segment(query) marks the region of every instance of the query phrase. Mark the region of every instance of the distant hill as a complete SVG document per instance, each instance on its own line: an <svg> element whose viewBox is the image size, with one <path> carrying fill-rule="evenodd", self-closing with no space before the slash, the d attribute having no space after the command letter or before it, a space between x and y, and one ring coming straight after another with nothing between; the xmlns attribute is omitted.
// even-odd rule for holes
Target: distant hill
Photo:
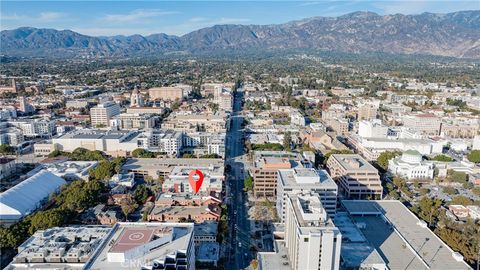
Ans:
<svg viewBox="0 0 480 270"><path fill-rule="evenodd" d="M68 30L40 29L28 27L1 31L1 54L12 56L50 56L54 57L91 56L126 56L159 54L175 52L203 53L207 52L285 49L315 49L353 53L376 52L411 54L426 54L464 58L480 58L480 10L441 14L425 13L418 15L406 15L398 14L381 16L371 12L356 12L338 17L317 17L275 25L217 25L197 30L179 37L163 34L102 37L95 37L84 35Z"/></svg>

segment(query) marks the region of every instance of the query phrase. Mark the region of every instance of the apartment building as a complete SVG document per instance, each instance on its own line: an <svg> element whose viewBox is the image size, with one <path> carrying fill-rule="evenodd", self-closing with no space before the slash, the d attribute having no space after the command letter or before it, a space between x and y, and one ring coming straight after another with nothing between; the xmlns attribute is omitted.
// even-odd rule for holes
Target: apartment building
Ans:
<svg viewBox="0 0 480 270"><path fill-rule="evenodd" d="M155 152L165 153L169 155L179 156L181 152L183 145L183 133L178 131L168 130L152 129L144 132L138 136L137 141L137 147L146 149L150 151Z"/></svg>
<svg viewBox="0 0 480 270"><path fill-rule="evenodd" d="M327 167L332 178L336 181L341 193L347 198L364 199L366 198L381 199L383 190L378 170L369 163L358 154L335 154L330 156L327 162Z"/></svg>
<svg viewBox="0 0 480 270"><path fill-rule="evenodd" d="M184 89L180 87L154 87L156 88L151 88L147 91L149 91L149 96L150 100L165 100L174 101L179 100L179 101L183 100L184 94Z"/></svg>
<svg viewBox="0 0 480 270"><path fill-rule="evenodd" d="M140 129L150 129L155 127L156 117L150 114L139 114L123 113L116 116L110 120L110 127L115 127L119 129L124 129L128 130L135 129L133 130Z"/></svg>
<svg viewBox="0 0 480 270"><path fill-rule="evenodd" d="M340 254L342 242L342 235L328 217L327 212L322 206L318 195L288 195L287 198L285 224L285 244L291 269L297 270L338 270L340 267Z"/></svg>
<svg viewBox="0 0 480 270"><path fill-rule="evenodd" d="M328 174L325 170L320 170L318 171L313 168L297 168L293 169L282 169L278 170L277 187L277 201L276 206L278 214L282 223L285 219L287 195L296 194L318 194L323 207L330 217L334 216L336 212L338 189L337 185L333 179Z"/></svg>
<svg viewBox="0 0 480 270"><path fill-rule="evenodd" d="M227 115L223 113L219 113L213 114L209 113L195 114L184 114L172 113L162 124L162 128L175 130L179 131L190 132L209 132L216 133L214 132L224 133L228 130L229 122Z"/></svg>
<svg viewBox="0 0 480 270"><path fill-rule="evenodd" d="M118 104L112 101L108 101L90 109L90 112L91 126L94 127L100 126L107 127L110 125L110 120L115 116L119 114L120 114L120 108Z"/></svg>
<svg viewBox="0 0 480 270"><path fill-rule="evenodd" d="M184 148L183 152L187 152L202 155L207 155L216 154L222 157L226 156L225 155L225 133L219 133L197 132L190 133L185 133L183 137L183 144Z"/></svg>
<svg viewBox="0 0 480 270"><path fill-rule="evenodd" d="M24 136L31 137L50 137L56 133L55 120L34 120L28 119L30 120L12 121L8 122L9 125L16 127L21 130Z"/></svg>

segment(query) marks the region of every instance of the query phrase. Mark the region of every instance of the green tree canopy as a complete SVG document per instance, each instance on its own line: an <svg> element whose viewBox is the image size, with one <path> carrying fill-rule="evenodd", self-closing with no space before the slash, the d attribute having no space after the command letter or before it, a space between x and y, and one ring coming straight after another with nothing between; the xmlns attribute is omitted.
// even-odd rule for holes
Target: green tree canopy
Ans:
<svg viewBox="0 0 480 270"><path fill-rule="evenodd" d="M386 151L382 153L381 153L377 159L377 163L380 167L386 171L388 168L388 164L389 160L401 155L401 152L397 151Z"/></svg>
<svg viewBox="0 0 480 270"><path fill-rule="evenodd" d="M437 155L430 160L445 162L450 162L454 160L450 157L446 155L440 154L441 155Z"/></svg>
<svg viewBox="0 0 480 270"><path fill-rule="evenodd" d="M5 144L1 144L0 147L0 154L14 154L15 152L15 148L9 145Z"/></svg>
<svg viewBox="0 0 480 270"><path fill-rule="evenodd" d="M480 150L472 150L467 156L468 160L475 163L480 163Z"/></svg>
<svg viewBox="0 0 480 270"><path fill-rule="evenodd" d="M156 154L147 150L140 148L138 148L132 151L132 156L138 158L155 158L156 156Z"/></svg>

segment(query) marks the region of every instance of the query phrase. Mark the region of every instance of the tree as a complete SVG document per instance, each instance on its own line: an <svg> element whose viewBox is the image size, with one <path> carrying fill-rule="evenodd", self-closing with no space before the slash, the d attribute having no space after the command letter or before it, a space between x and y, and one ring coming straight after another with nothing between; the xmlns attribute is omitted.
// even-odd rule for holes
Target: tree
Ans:
<svg viewBox="0 0 480 270"><path fill-rule="evenodd" d="M126 221L127 219L129 214L131 214L138 206L134 199L131 195L128 195L120 201L119 205L120 205L123 215L124 213L125 219Z"/></svg>
<svg viewBox="0 0 480 270"><path fill-rule="evenodd" d="M35 231L54 227L61 226L65 224L70 221L70 218L75 215L72 211L64 209L55 208L49 210L36 212L35 214L30 217L30 222L31 224L29 228L29 234L33 234Z"/></svg>
<svg viewBox="0 0 480 270"><path fill-rule="evenodd" d="M139 204L144 204L149 196L153 195L152 191L144 185L139 185L135 190L134 195L135 201Z"/></svg>
<svg viewBox="0 0 480 270"><path fill-rule="evenodd" d="M465 196L461 195L457 196L455 196L450 203L450 204L455 205L461 205L465 206L470 205L473 203L471 199Z"/></svg>
<svg viewBox="0 0 480 270"><path fill-rule="evenodd" d="M155 158L156 156L156 154L147 150L140 148L138 148L132 151L132 156L138 158Z"/></svg>
<svg viewBox="0 0 480 270"><path fill-rule="evenodd" d="M468 160L475 163L480 163L480 150L472 150L467 156Z"/></svg>
<svg viewBox="0 0 480 270"><path fill-rule="evenodd" d="M450 157L446 155L437 155L433 157L432 160L447 162L449 162L453 161L453 158Z"/></svg>
<svg viewBox="0 0 480 270"><path fill-rule="evenodd" d="M291 149L292 140L290 132L286 132L284 135L283 144L283 148L288 151L288 150L292 150Z"/></svg>
<svg viewBox="0 0 480 270"><path fill-rule="evenodd" d="M9 145L5 144L1 144L0 147L0 153L3 154L14 154L15 152L15 148Z"/></svg>
<svg viewBox="0 0 480 270"><path fill-rule="evenodd" d="M457 189L456 189L452 187L444 187L443 190L443 192L449 195L453 195L458 194L458 193Z"/></svg>
<svg viewBox="0 0 480 270"><path fill-rule="evenodd" d="M377 159L377 163L380 167L386 171L387 171L388 167L388 161L402 154L398 151L386 151L382 153L381 153Z"/></svg>
<svg viewBox="0 0 480 270"><path fill-rule="evenodd" d="M458 172L453 170L448 170L447 173L447 179L451 181L463 184L467 183L467 177L468 177L466 173L462 172Z"/></svg>
<svg viewBox="0 0 480 270"><path fill-rule="evenodd" d="M433 226L438 218L440 212L440 208L442 204L442 201L438 199L434 198L430 198L426 196L425 196L419 201L418 205L415 205L411 208L412 212L416 213L420 218L424 220L428 223L430 227Z"/></svg>
<svg viewBox="0 0 480 270"><path fill-rule="evenodd" d="M246 176L244 182L244 188L247 192L248 191L253 189L253 177L251 176Z"/></svg>

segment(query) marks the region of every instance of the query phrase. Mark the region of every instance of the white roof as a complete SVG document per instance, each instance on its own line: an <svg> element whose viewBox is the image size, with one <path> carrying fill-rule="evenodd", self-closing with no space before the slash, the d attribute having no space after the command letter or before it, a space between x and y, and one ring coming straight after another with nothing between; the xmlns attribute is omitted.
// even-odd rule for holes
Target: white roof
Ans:
<svg viewBox="0 0 480 270"><path fill-rule="evenodd" d="M65 180L57 176L46 170L41 170L41 171L6 191L0 194L0 220L14 220L19 219L37 209L40 203L52 193L59 189L62 185L67 184Z"/></svg>

